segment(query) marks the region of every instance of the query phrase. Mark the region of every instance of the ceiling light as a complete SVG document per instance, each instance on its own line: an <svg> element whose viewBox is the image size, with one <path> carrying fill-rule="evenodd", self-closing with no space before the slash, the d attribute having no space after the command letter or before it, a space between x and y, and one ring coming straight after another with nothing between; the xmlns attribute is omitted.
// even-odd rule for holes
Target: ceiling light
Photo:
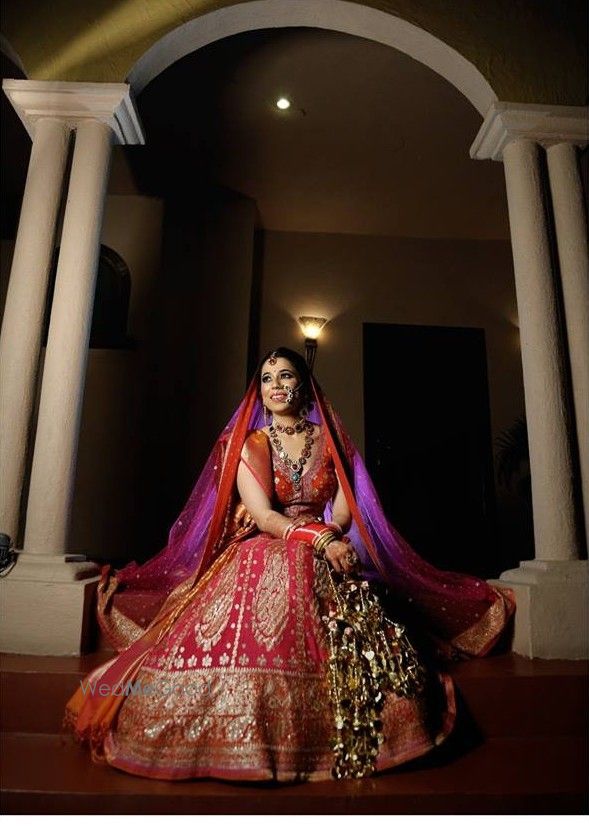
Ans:
<svg viewBox="0 0 589 826"><path fill-rule="evenodd" d="M281 97L276 101L276 105L279 109L284 110L290 108L291 104L291 103L287 98Z"/></svg>

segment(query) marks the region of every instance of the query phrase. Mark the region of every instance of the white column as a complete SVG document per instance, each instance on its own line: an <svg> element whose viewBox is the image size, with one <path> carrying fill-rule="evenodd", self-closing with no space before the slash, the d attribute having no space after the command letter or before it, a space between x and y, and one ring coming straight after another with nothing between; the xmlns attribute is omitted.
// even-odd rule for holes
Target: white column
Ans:
<svg viewBox="0 0 589 826"><path fill-rule="evenodd" d="M531 473L536 559L522 561L519 568L504 572L493 584L510 586L515 592L517 604L513 650L530 657L583 659L589 655L589 581L587 560L580 560L581 538L579 515L575 512L572 416L568 410L565 386L565 340L557 314L557 284L552 270L546 213L549 205L544 203L540 159L541 145L567 140L574 143L586 143L587 109L496 102L492 105L471 148L471 157L482 159L490 158L504 162L519 319Z"/></svg>
<svg viewBox="0 0 589 826"><path fill-rule="evenodd" d="M29 430L35 397L41 338L48 282L52 262L57 217L59 209L71 127L65 121L47 117L36 122L10 277L0 338L0 497L0 531L9 535L16 545L18 535L20 508Z"/></svg>
<svg viewBox="0 0 589 826"><path fill-rule="evenodd" d="M78 126L62 235L62 239L50 321L28 502L24 548L26 552L36 554L63 554L66 550L73 498L78 441L95 287L103 212L108 176L112 134L109 125L96 120L87 120Z"/></svg>
<svg viewBox="0 0 589 826"><path fill-rule="evenodd" d="M589 547L589 261L587 231L587 219L577 158L577 150L574 144L563 142L547 147L547 156L559 260L572 380L584 513L586 547Z"/></svg>
<svg viewBox="0 0 589 826"><path fill-rule="evenodd" d="M503 151L519 320L531 475L536 560L566 560L580 558L575 521L572 461L569 419L567 415L563 347L558 324L556 287L552 272L548 232L541 186L538 144L528 139L518 139L509 143Z"/></svg>
<svg viewBox="0 0 589 826"><path fill-rule="evenodd" d="M92 605L100 567L81 554L68 554L68 536L76 469L76 459L102 222L112 143L144 143L141 128L126 84L74 83L11 80L9 96L28 131L34 130L39 111L50 110L76 133L42 381L25 530L24 549L19 552L16 565L0 581L3 616L0 625L0 649L11 652L46 654L77 654L86 649L92 624Z"/></svg>

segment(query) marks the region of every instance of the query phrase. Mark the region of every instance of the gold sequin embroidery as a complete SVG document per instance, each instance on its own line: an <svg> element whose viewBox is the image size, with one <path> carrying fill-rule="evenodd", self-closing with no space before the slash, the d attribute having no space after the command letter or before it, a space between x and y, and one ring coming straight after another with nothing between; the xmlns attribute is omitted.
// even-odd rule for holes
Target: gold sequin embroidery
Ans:
<svg viewBox="0 0 589 826"><path fill-rule="evenodd" d="M205 651L209 651L220 639L228 623L233 602L239 565L239 555L235 554L232 560L225 566L216 582L202 596L202 608L199 619L195 626L195 636L197 644Z"/></svg>
<svg viewBox="0 0 589 826"><path fill-rule="evenodd" d="M269 551L263 573L258 583L252 614L253 633L256 641L268 651L275 647L282 637L288 618L288 603L289 593L288 570L288 559L280 545L272 554Z"/></svg>

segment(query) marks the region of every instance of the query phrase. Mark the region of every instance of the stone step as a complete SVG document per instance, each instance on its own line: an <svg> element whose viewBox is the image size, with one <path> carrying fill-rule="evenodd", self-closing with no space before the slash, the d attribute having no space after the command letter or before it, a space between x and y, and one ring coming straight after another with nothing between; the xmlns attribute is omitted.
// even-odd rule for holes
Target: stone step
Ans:
<svg viewBox="0 0 589 826"><path fill-rule="evenodd" d="M575 736L587 730L588 663L583 661L532 660L510 654L453 664L448 668L456 683L460 718L468 718L472 728L483 738L500 737ZM112 651L102 651L78 657L45 657L5 654L0 656L0 689L2 700L0 711L0 730L16 732L60 733L65 704L88 672L114 655Z"/></svg>
<svg viewBox="0 0 589 826"><path fill-rule="evenodd" d="M105 765L93 764L86 749L57 735L10 732L2 735L2 758L3 814L318 814L358 815L363 814L581 814L586 812L587 751L583 737L495 738L457 755L441 747L415 761L367 779L283 785L235 783L207 780L169 782L132 776Z"/></svg>

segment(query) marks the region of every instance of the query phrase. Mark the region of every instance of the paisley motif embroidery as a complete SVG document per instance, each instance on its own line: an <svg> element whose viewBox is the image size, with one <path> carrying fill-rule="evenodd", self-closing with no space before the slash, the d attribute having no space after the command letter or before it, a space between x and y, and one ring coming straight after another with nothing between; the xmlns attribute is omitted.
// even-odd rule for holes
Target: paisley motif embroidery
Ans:
<svg viewBox="0 0 589 826"><path fill-rule="evenodd" d="M288 615L289 584L288 577L288 558L284 552L279 550L268 555L265 567L258 584L252 609L252 623L254 636L258 643L269 651L280 641L287 623Z"/></svg>
<svg viewBox="0 0 589 826"><path fill-rule="evenodd" d="M228 623L233 603L239 567L239 554L234 554L233 558L222 571L213 586L205 591L202 597L202 609L199 616L199 620L194 627L196 643L205 651L209 651L220 639Z"/></svg>

